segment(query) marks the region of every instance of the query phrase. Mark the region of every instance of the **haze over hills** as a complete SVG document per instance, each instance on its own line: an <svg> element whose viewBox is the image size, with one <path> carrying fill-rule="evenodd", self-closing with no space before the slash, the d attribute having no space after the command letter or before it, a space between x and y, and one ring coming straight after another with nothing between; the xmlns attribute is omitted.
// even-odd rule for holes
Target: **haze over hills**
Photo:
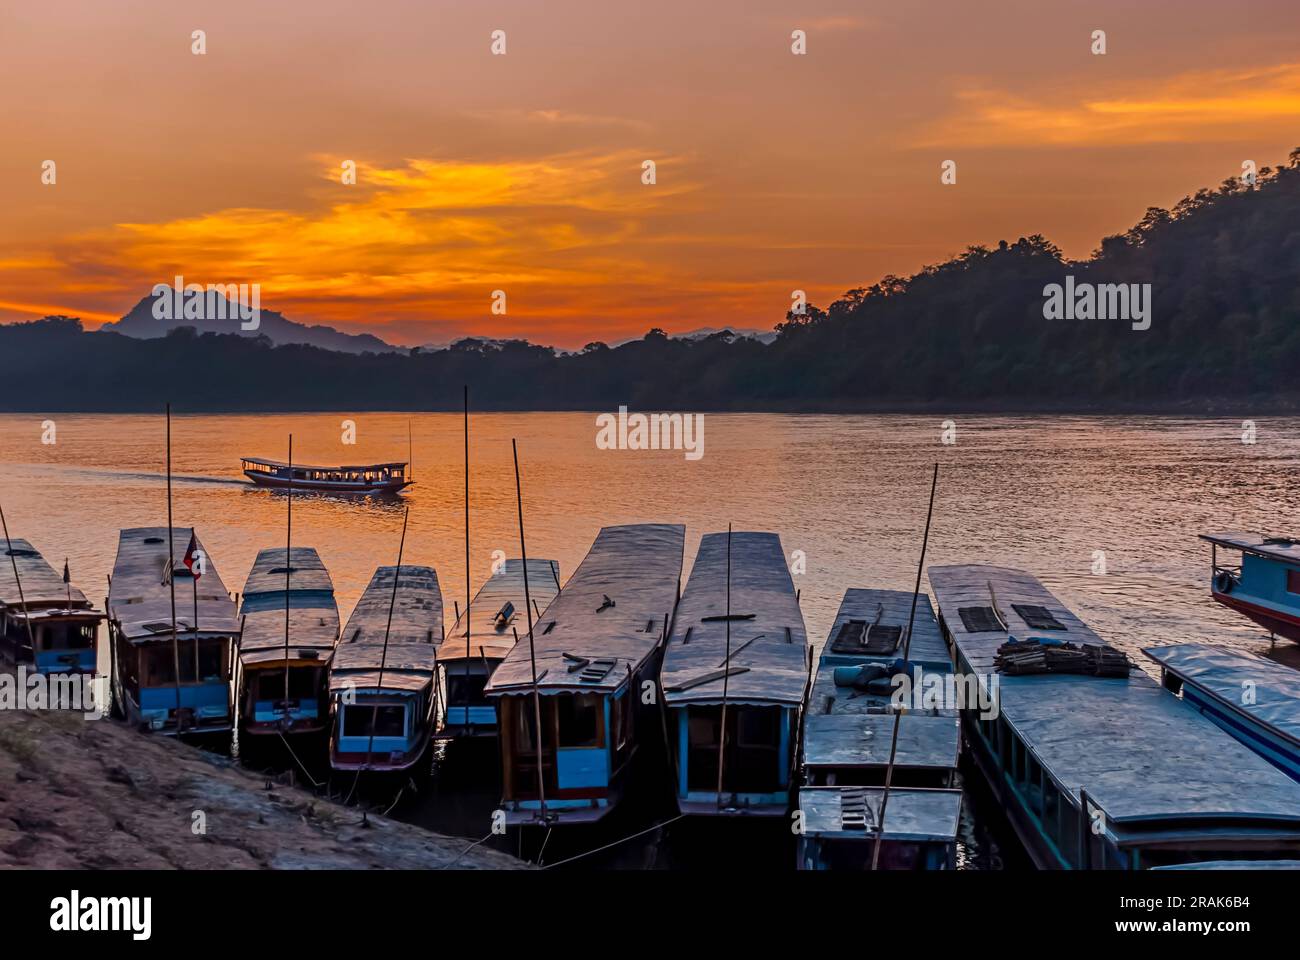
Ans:
<svg viewBox="0 0 1300 960"><path fill-rule="evenodd" d="M778 410L811 411L896 410L1227 410L1247 416L1300 409L1300 153L1297 148L1282 168L1261 168L1254 184L1235 177L1186 197L1169 209L1151 207L1129 231L1103 238L1091 258L1072 261L1041 234L975 247L908 277L889 276L780 321L770 343L724 331L691 338L670 337L657 328L621 346L595 342L572 354L518 340L462 338L445 349L349 353L298 343L275 346L270 338L199 333L183 322L163 338L134 339L113 328L86 332L74 317L0 325L0 356L8 361L0 409L36 411L158 410L175 395L177 380L158 371L183 372L187 410L459 410L462 384L470 385L481 410ZM158 329L139 317L137 329Z"/></svg>
<svg viewBox="0 0 1300 960"><path fill-rule="evenodd" d="M254 338L265 335L274 345L302 344L345 353L384 352L406 352L406 348L392 345L371 334L351 334L326 326L307 324L287 319L281 313L261 307L259 315L259 326L253 330L243 330L237 312L221 293L214 293L223 308L216 313L226 318L157 318L154 313L155 297L151 294L144 297L118 321L105 324L99 329L141 339L161 338L180 327L194 327L199 333L234 334Z"/></svg>

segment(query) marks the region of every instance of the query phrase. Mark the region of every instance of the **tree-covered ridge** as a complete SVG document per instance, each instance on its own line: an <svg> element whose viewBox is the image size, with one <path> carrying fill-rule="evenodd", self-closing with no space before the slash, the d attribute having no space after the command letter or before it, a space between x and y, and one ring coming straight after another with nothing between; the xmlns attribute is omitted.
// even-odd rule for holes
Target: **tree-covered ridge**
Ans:
<svg viewBox="0 0 1300 960"><path fill-rule="evenodd" d="M673 339L654 329L645 338L612 348L597 342L572 355L520 341L465 340L438 352L348 355L306 346L272 346L267 340L178 331L165 338L138 341L110 332L86 333L75 318L55 317L0 328L6 382L0 406L10 410L152 410L168 399L189 410L312 409L457 409L462 384L471 383L480 408L511 409L763 409L823 410L908 408L922 403L984 408L1195 406L1210 398L1285 406L1300 396L1292 375L1300 366L1300 152L1297 148L1284 168L1262 169L1253 188L1234 178L1183 199L1169 211L1152 207L1129 232L1105 238L1087 261L1067 261L1053 244L1038 234L992 248L972 246L959 256L905 278L891 276L848 293L827 307L785 317L772 344L721 333L695 340ZM1045 320L1043 289L1070 275L1079 283L1152 284L1151 329L1136 332L1123 320Z"/></svg>

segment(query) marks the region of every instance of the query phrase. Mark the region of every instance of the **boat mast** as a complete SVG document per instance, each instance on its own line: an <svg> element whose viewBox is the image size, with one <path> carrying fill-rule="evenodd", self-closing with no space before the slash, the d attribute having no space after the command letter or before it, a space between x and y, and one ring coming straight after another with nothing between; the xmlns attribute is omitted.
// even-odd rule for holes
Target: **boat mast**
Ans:
<svg viewBox="0 0 1300 960"><path fill-rule="evenodd" d="M409 506L407 506L404 513L403 527L399 544L399 551L386 627L376 690L376 698L373 706L366 761L363 767L357 770L358 780L362 769L368 768L372 758L374 734L378 713L379 703L378 698L382 691L382 684L392 620L400 577L401 566L404 550L404 543L409 515Z"/></svg>
<svg viewBox="0 0 1300 960"><path fill-rule="evenodd" d="M731 670L730 658L731 648L730 638L731 630L731 604L730 599L732 526L729 522L727 537L726 583L725 650L723 680L723 693L718 754L718 772L716 804L718 809L722 810L722 795L725 753L725 742L728 694L728 680Z"/></svg>
<svg viewBox="0 0 1300 960"><path fill-rule="evenodd" d="M284 711L283 724L287 731L291 723L289 700L289 657L290 583L292 566L291 561L293 451L293 438L290 432L288 444L288 485L286 494L287 510L285 577L285 604L284 657Z"/></svg>
<svg viewBox="0 0 1300 960"><path fill-rule="evenodd" d="M407 472L405 478L408 483L413 483L413 446L411 421L408 417L408 457ZM466 396L467 394L467 385L466 387Z"/></svg>
<svg viewBox="0 0 1300 960"><path fill-rule="evenodd" d="M905 711L902 707L895 709L890 751L880 809L876 827L876 835L873 847L871 868L874 872L877 868L885 822L885 815L894 771L901 718ZM920 583L926 555L939 468L937 461L934 468L920 559L918 566L907 631L904 641L902 661L908 662L916 609L919 596Z"/></svg>
<svg viewBox="0 0 1300 960"><path fill-rule="evenodd" d="M470 729L469 681L471 649L471 633L470 608L472 604L471 595L470 553L469 456L468 384L464 388L464 446L465 468L465 538L466 590L467 604L465 611L466 656L465 665L465 731L468 736Z"/></svg>
<svg viewBox="0 0 1300 960"><path fill-rule="evenodd" d="M534 625L529 588L527 558L524 533L523 521L521 487L516 439L512 438L512 449L514 460L520 539L528 630L529 651L532 674L536 740L536 753L539 805L541 819L544 824L547 818L545 801L542 746L540 699L534 644Z"/></svg>
<svg viewBox="0 0 1300 960"><path fill-rule="evenodd" d="M168 522L167 536L169 565L167 578L170 594L171 621L174 662L174 682L176 698L176 722L178 736L182 729L183 723L180 686L179 645L177 634L176 603L174 581L175 566L173 536L173 517L171 471L171 416L169 401L166 405L166 475Z"/></svg>
<svg viewBox="0 0 1300 960"><path fill-rule="evenodd" d="M20 603L23 609L24 621L33 658L34 660L36 655L34 637L20 578L12 545L3 512L2 506L0 506L0 524L3 528L7 549L11 562L19 594Z"/></svg>

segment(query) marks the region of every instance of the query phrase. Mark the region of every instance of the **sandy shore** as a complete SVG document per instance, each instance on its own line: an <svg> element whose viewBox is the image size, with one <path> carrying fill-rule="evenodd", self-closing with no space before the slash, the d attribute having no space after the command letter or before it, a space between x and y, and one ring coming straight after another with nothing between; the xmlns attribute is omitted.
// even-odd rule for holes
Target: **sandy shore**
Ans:
<svg viewBox="0 0 1300 960"><path fill-rule="evenodd" d="M267 791L265 780L217 757L171 739L138 733L110 720L86 721L77 713L2 710L0 714L0 868L183 869L314 868L519 869L527 866L506 854L398 822L372 816L364 828L357 808L344 808L297 789L278 785ZM194 832L201 812L207 832Z"/></svg>

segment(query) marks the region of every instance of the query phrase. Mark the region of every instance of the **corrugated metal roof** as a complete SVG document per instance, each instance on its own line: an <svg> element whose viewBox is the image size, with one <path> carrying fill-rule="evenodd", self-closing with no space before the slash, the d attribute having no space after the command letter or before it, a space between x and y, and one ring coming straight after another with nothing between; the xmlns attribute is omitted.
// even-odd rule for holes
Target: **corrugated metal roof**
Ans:
<svg viewBox="0 0 1300 960"><path fill-rule="evenodd" d="M1205 644L1182 644L1156 648L1146 648L1143 652L1188 683L1208 692L1229 707L1247 715L1254 721L1275 731L1281 736L1300 744L1300 672L1288 666L1253 654ZM1248 688L1251 693L1250 697L1243 696ZM1242 702L1253 698L1251 703Z"/></svg>
<svg viewBox="0 0 1300 960"><path fill-rule="evenodd" d="M328 664L339 636L340 619L331 580L316 550L309 547L293 547L291 553L288 598L288 660L310 659L313 654L299 651L312 651L322 665ZM239 652L244 663L261 665L284 661L286 653L285 612L286 593L285 548L267 548L259 552L245 586L241 608L243 628Z"/></svg>
<svg viewBox="0 0 1300 960"><path fill-rule="evenodd" d="M665 616L671 619L677 600L683 556L684 526L673 524L636 524L602 528L586 557L535 626L534 634L539 690L543 693L578 690L604 693L616 690L658 650L664 631ZM519 693L532 690L532 671L526 634L520 633L520 641L494 673L487 687L488 694ZM607 658L612 662L599 679L582 683L576 661L565 658L565 653L591 661Z"/></svg>
<svg viewBox="0 0 1300 960"><path fill-rule="evenodd" d="M883 768L888 766L895 719L895 714L821 715L809 714L804 719L804 763L806 767L863 768ZM898 768L952 769L957 766L959 743L959 722L956 718L909 713L899 717L899 730L895 763Z"/></svg>
<svg viewBox="0 0 1300 960"><path fill-rule="evenodd" d="M1000 713L1059 784L1077 798L1082 787L1115 823L1163 819L1267 819L1300 822L1300 786L1137 670L1127 680L1056 674L1000 677ZM978 672L992 674L995 651L1010 635L1021 639L1044 633L1029 628L1012 604L1043 605L1066 629L1048 635L1076 642L1099 643L1101 639L1030 574L1018 570L981 565L930 567L929 578L943 618L963 658ZM1008 631L969 633L959 615L960 608L990 606L990 586Z"/></svg>
<svg viewBox="0 0 1300 960"><path fill-rule="evenodd" d="M127 639L137 642L171 639L171 592L168 582L168 527L125 528L120 533L109 597L109 616L117 622L118 628ZM192 628L195 595L197 591L199 632L204 635L233 635L239 632L234 603L221 579L214 560L195 536L205 556L203 576L195 582L182 562L194 529L174 526L170 532L176 572L175 579L177 629L185 633Z"/></svg>
<svg viewBox="0 0 1300 960"><path fill-rule="evenodd" d="M956 838L960 814L961 790L906 788L892 787L888 799L883 837L887 841L925 841L952 842ZM865 795L869 825L875 825L883 796L883 788L835 787L802 787L798 793L798 809L803 813L805 834L828 839L874 841L876 834L872 827L845 827L842 815L842 797L847 792L854 796Z"/></svg>
<svg viewBox="0 0 1300 960"><path fill-rule="evenodd" d="M331 472L336 471L364 471L396 467L404 467L408 464L405 460L364 464L327 466L306 464L294 462L292 466L294 470L319 471ZM291 465L287 462L263 458L243 457L240 462L255 463L278 468L287 468Z"/></svg>
<svg viewBox="0 0 1300 960"><path fill-rule="evenodd" d="M515 630L522 636L526 635L528 618L525 609L524 566L522 559L509 559L478 589L468 611L461 611L461 618L450 629L440 652L441 663L463 662L468 654L471 660L501 660L508 654L515 644ZM539 611L545 611L559 591L559 566L556 561L544 559L529 559L528 564L528 594L534 603L534 620L540 619ZM508 617L499 623L497 616L508 603L514 608ZM466 621L473 635L467 639L465 633Z"/></svg>
<svg viewBox="0 0 1300 960"><path fill-rule="evenodd" d="M278 594L282 600L286 585L285 558L286 552L284 546L260 550L245 583L243 594L244 601L263 594ZM334 588L331 578L316 550L311 547L292 547L288 587L291 592L320 591L332 593Z"/></svg>
<svg viewBox="0 0 1300 960"><path fill-rule="evenodd" d="M74 586L64 585L62 577L27 540L13 538L10 542L12 549L0 537L0 606L21 607L24 599L28 609L51 606L67 608L71 597L71 607L91 607L83 592ZM22 598L14 574L15 563L21 578Z"/></svg>
<svg viewBox="0 0 1300 960"><path fill-rule="evenodd" d="M730 623L730 661L726 661L727 622L721 619L727 612L727 532L704 535L677 613L662 665L661 682L667 704L721 702L724 686L724 668L729 664L733 672L725 678L728 702L802 705L808 678L808 643L804 624L778 534L740 531L731 534L730 609L734 618Z"/></svg>
<svg viewBox="0 0 1300 960"><path fill-rule="evenodd" d="M1200 535L1200 539L1231 549L1239 550L1300 565L1300 539L1283 536L1271 536L1247 532L1230 531L1228 532Z"/></svg>
<svg viewBox="0 0 1300 960"><path fill-rule="evenodd" d="M402 564L399 577L395 566L379 567L347 622L337 647L330 675L330 691L339 691L349 686L361 689L373 688L379 684L382 664L382 688L387 689L417 690L429 682L436 667L436 650L442 639L442 599L436 571L431 567ZM396 576L396 592L394 601L394 580Z"/></svg>

